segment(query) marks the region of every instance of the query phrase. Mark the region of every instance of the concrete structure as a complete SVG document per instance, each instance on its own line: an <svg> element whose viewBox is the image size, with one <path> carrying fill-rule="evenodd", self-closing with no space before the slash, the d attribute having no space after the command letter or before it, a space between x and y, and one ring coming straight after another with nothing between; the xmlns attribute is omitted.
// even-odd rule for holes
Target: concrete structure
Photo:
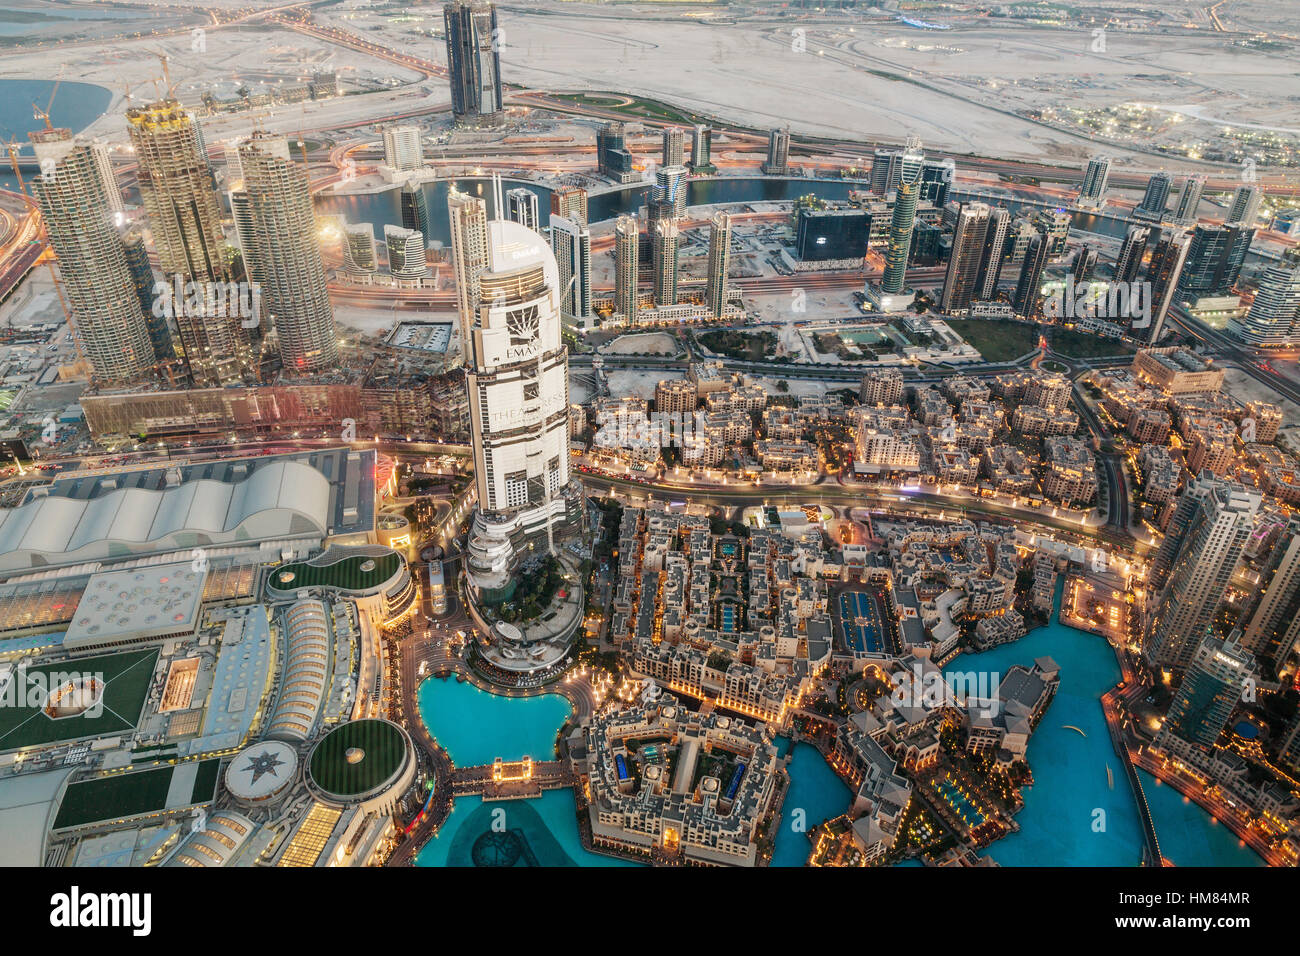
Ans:
<svg viewBox="0 0 1300 956"><path fill-rule="evenodd" d="M289 158L287 140L257 132L238 147L252 227L251 237L259 272L264 278L263 300L278 337L280 359L286 376L305 376L334 368L338 363L337 338L324 267L316 235L316 224L306 172Z"/></svg>
<svg viewBox="0 0 1300 956"><path fill-rule="evenodd" d="M133 384L149 377L155 358L144 314L132 280L121 238L112 224L108 196L89 141L75 140L67 129L50 129L29 134L43 172L30 183L59 265L81 353L90 364L95 381L110 386Z"/></svg>

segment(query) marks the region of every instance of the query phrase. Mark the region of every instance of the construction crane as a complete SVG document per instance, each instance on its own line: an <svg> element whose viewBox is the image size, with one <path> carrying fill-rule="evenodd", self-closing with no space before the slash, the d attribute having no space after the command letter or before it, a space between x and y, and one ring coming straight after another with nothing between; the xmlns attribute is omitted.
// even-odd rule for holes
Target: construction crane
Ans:
<svg viewBox="0 0 1300 956"><path fill-rule="evenodd" d="M54 129L50 119L50 110L53 104L55 96L60 86L63 73L63 69L60 69L59 75L56 79L49 101L45 109L41 110L37 104L33 102L33 108L34 118L44 122L46 131Z"/></svg>
<svg viewBox="0 0 1300 956"><path fill-rule="evenodd" d="M165 98L169 100L174 98L174 94L177 84L173 84L171 80L169 68L169 55L160 51L155 53L161 65L162 74L163 89L165 93Z"/></svg>
<svg viewBox="0 0 1300 956"><path fill-rule="evenodd" d="M19 188L20 193L27 195L27 189L21 173L18 156L21 145L15 140L11 138L7 145L10 160Z"/></svg>

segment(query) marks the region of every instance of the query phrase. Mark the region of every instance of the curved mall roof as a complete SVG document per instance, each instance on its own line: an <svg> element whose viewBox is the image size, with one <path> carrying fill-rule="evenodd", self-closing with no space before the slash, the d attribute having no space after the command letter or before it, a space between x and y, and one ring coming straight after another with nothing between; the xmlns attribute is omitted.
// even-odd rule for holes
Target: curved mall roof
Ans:
<svg viewBox="0 0 1300 956"><path fill-rule="evenodd" d="M143 554L188 548L328 532L329 481L317 470L300 462L284 461L260 468L238 482L201 479L186 481L161 491L139 488L123 488L87 500L51 495L34 498L13 509L0 509L0 571L83 562L134 553Z"/></svg>

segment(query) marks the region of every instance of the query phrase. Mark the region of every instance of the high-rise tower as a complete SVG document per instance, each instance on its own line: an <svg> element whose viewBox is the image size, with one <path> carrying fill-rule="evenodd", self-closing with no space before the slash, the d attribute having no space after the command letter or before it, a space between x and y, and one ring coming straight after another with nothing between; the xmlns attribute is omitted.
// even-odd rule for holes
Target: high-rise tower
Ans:
<svg viewBox="0 0 1300 956"><path fill-rule="evenodd" d="M1257 595L1241 616L1243 631L1241 642L1243 648L1256 656L1270 661L1275 668L1282 666L1300 639L1300 519L1293 518L1276 547L1271 551L1262 575Z"/></svg>
<svg viewBox="0 0 1300 956"><path fill-rule="evenodd" d="M615 226L615 309L627 324L634 324L638 307L639 230L637 222L632 216L619 216Z"/></svg>
<svg viewBox="0 0 1300 956"><path fill-rule="evenodd" d="M164 281L181 288L192 282L205 290L202 296L173 296L173 306L180 342L193 383L198 387L240 383L251 362L247 333L240 323L259 320L254 316L241 317L226 289L220 297L205 293L213 284L230 282L232 276L226 255L219 202L197 122L176 100L167 100L127 111L128 131L139 164L137 178Z"/></svg>
<svg viewBox="0 0 1300 956"><path fill-rule="evenodd" d="M525 187L517 187L506 191L507 210L506 214L508 218L534 231L539 231L540 227L538 195Z"/></svg>
<svg viewBox="0 0 1300 956"><path fill-rule="evenodd" d="M400 125L385 127L382 132L385 166L397 171L408 171L421 169L423 165L423 156L420 129L414 126Z"/></svg>
<svg viewBox="0 0 1300 956"><path fill-rule="evenodd" d="M169 279L174 275L200 282L225 281L229 276L219 202L206 156L200 151L198 127L193 117L174 99L127 111L128 131L138 164L137 176L143 205L146 210L161 270Z"/></svg>
<svg viewBox="0 0 1300 956"><path fill-rule="evenodd" d="M1013 299L1013 310L1017 315L1030 319L1037 317L1040 313L1042 306L1041 288L1043 275L1051 252L1051 239L1044 229L1035 227L1035 231L1028 244Z"/></svg>
<svg viewBox="0 0 1300 956"><path fill-rule="evenodd" d="M1157 742L1159 746L1179 750L1189 745L1193 748L1208 749L1214 745L1235 708L1242 701L1244 686L1254 672L1250 655L1233 642L1208 637L1195 648L1186 673L1176 689Z"/></svg>
<svg viewBox="0 0 1300 956"><path fill-rule="evenodd" d="M1228 324L1228 330L1242 340L1252 345L1267 347L1288 347L1300 342L1300 252L1293 246L1278 262L1268 267L1259 278L1258 291L1246 316L1231 319Z"/></svg>
<svg viewBox="0 0 1300 956"><path fill-rule="evenodd" d="M543 236L511 220L489 221L483 200L453 192L448 199L466 365L477 507L467 545L470 582L490 595L504 593L520 555L543 542L551 549L559 526L581 518L581 497L569 483L568 422L569 401L567 352L562 343L558 267Z"/></svg>
<svg viewBox="0 0 1300 956"><path fill-rule="evenodd" d="M550 216L551 244L557 265L561 315L566 323L581 329L594 327L594 316L591 275L591 246L590 233L586 225L554 213Z"/></svg>
<svg viewBox="0 0 1300 956"><path fill-rule="evenodd" d="M651 232L653 279L653 300L655 305L659 307L676 305L678 296L678 275L677 270L680 235L677 223L670 219L662 219L654 223Z"/></svg>
<svg viewBox="0 0 1300 956"><path fill-rule="evenodd" d="M1142 199L1135 210L1135 215L1139 218L1158 220L1164 219L1172 186L1172 177L1164 172L1158 172L1150 177Z"/></svg>
<svg viewBox="0 0 1300 956"><path fill-rule="evenodd" d="M1149 663L1166 669L1181 670L1187 667L1201 640L1210 635L1210 625L1247 542L1262 499L1260 491L1218 479L1208 470L1191 480L1177 504L1164 540L1152 561L1148 581L1154 599L1143 652Z"/></svg>
<svg viewBox="0 0 1300 956"><path fill-rule="evenodd" d="M1004 258L1004 252L1011 227L1011 216L1007 207L997 206L992 209L980 261L976 297L981 300L991 300L996 296Z"/></svg>
<svg viewBox="0 0 1300 956"><path fill-rule="evenodd" d="M683 166L685 162L685 130L681 127L665 127L662 136L662 166Z"/></svg>
<svg viewBox="0 0 1300 956"><path fill-rule="evenodd" d="M74 139L69 130L60 128L30 133L36 157L43 171L31 184L54 250L71 307L72 323L82 354L90 364L94 380L102 384L116 386L139 382L149 376L155 359L145 317L132 280L122 240L113 223L108 197L89 142Z"/></svg>
<svg viewBox="0 0 1300 956"><path fill-rule="evenodd" d="M883 292L889 295L896 295L903 292L924 162L924 157L919 139L910 137L900 159L899 177L889 231L885 265L881 286Z"/></svg>
<svg viewBox="0 0 1300 956"><path fill-rule="evenodd" d="M1079 192L1077 203L1080 208L1099 210L1105 203L1105 194L1108 182L1110 158L1104 155L1096 155L1090 159L1085 169Z"/></svg>
<svg viewBox="0 0 1300 956"><path fill-rule="evenodd" d="M790 142L790 135L787 129L773 129L770 133L766 162L761 167L763 173L770 175L786 175L789 171L788 157Z"/></svg>
<svg viewBox="0 0 1300 956"><path fill-rule="evenodd" d="M1197 213L1206 181L1205 176L1195 175L1184 178L1174 214L1174 220L1180 224L1194 224L1197 219Z"/></svg>
<svg viewBox="0 0 1300 956"><path fill-rule="evenodd" d="M504 121L502 89L499 67L500 34L497 22L497 12L490 0L454 0L443 8L453 115L457 122L477 126L497 126Z"/></svg>
<svg viewBox="0 0 1300 956"><path fill-rule="evenodd" d="M338 361L337 338L323 261L317 240L315 218L306 171L290 158L286 139L257 132L238 147L251 228L250 238L263 279L263 302L274 323L283 371L290 376L303 376L335 368Z"/></svg>
<svg viewBox="0 0 1300 956"><path fill-rule="evenodd" d="M967 310L976 291L977 280L989 224L991 208L981 201L962 204L954 231L951 253L939 304L942 312L952 314Z"/></svg>
<svg viewBox="0 0 1300 956"><path fill-rule="evenodd" d="M708 264L706 294L706 304L712 317L723 318L727 301L727 279L729 270L731 237L732 228L730 216L724 212L718 212L711 218L708 252Z"/></svg>
<svg viewBox="0 0 1300 956"><path fill-rule="evenodd" d="M1226 225L1240 225L1248 229L1254 229L1263 196L1263 190L1257 185L1244 184L1237 187L1229 204L1224 220Z"/></svg>

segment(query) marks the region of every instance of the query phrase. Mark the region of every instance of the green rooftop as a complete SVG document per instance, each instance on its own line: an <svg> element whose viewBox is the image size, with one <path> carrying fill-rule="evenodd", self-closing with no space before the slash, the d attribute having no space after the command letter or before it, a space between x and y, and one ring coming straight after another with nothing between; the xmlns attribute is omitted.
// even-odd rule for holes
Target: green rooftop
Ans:
<svg viewBox="0 0 1300 956"><path fill-rule="evenodd" d="M173 792L173 777L182 764L143 771L118 774L72 784L67 788L54 824L55 830L185 808L195 805L210 803L215 796L220 759L212 758L199 763L191 786L180 792ZM182 785L188 782L181 778Z"/></svg>
<svg viewBox="0 0 1300 956"><path fill-rule="evenodd" d="M399 772L407 755L406 738L398 727L387 721L375 719L363 719L342 724L321 739L311 754L309 768L311 778L327 794L339 797L351 797L368 793L390 780Z"/></svg>
<svg viewBox="0 0 1300 956"><path fill-rule="evenodd" d="M299 588L326 587L351 591L362 591L378 586L392 577L401 567L402 558L394 551L375 557L363 554L332 560L329 550L314 561L327 563L295 562L274 570L270 578L270 586L279 591L291 591Z"/></svg>
<svg viewBox="0 0 1300 956"><path fill-rule="evenodd" d="M55 663L35 665L15 670L0 707L0 751L64 742L133 730L139 722L159 652L157 648L71 659ZM77 716L52 717L45 712L45 693L75 676L102 680L102 703Z"/></svg>

